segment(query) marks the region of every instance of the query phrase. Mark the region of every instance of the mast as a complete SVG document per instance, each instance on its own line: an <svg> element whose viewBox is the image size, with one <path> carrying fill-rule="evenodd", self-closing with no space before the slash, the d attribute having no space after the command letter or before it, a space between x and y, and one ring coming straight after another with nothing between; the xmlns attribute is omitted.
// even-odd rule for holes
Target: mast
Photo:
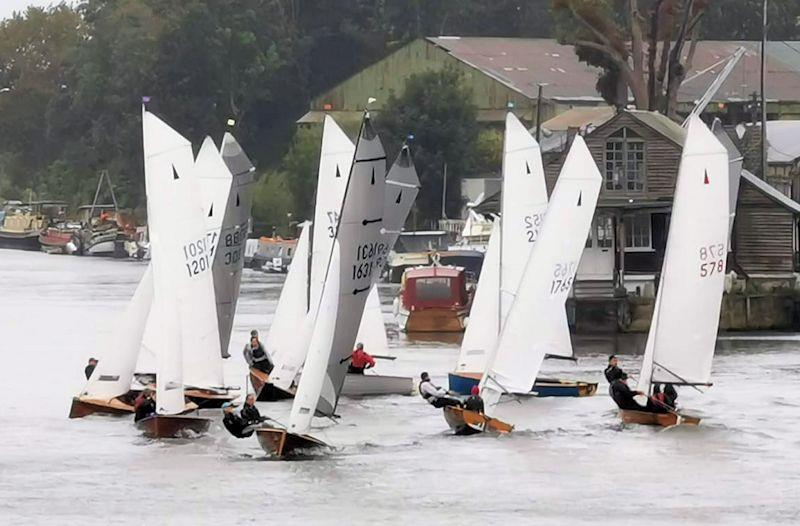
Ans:
<svg viewBox="0 0 800 526"><path fill-rule="evenodd" d="M767 108L765 88L766 66L766 53L768 25L767 14L768 4L768 0L763 0L761 54L760 88L761 94L761 169L762 173L761 178L766 181L768 168L767 161L767 132L766 128L767 120Z"/></svg>

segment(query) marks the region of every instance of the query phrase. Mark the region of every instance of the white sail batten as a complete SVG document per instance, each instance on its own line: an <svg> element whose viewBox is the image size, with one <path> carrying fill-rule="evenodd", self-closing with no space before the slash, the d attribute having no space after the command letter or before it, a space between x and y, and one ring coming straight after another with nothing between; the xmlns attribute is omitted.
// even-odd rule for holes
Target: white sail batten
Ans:
<svg viewBox="0 0 800 526"><path fill-rule="evenodd" d="M496 346L500 330L499 290L500 284L500 238L501 234L499 222L495 221L489 240L469 317L463 338L455 372L460 373L476 373L485 370L489 354Z"/></svg>
<svg viewBox="0 0 800 526"><path fill-rule="evenodd" d="M251 219L252 190L255 168L235 138L229 133L225 133L220 150L221 157L232 178L224 213L217 249L213 253L213 263L212 268L217 312L219 343L222 356L227 356L239 293L244 262L244 251Z"/></svg>
<svg viewBox="0 0 800 526"><path fill-rule="evenodd" d="M676 186L666 249L657 299L658 310L652 321L638 389L648 393L651 383L709 384L724 285L729 219L729 159L725 148L697 116L689 120Z"/></svg>
<svg viewBox="0 0 800 526"><path fill-rule="evenodd" d="M384 208L386 169L386 156L380 140L367 113L363 120L346 189L335 239L339 243L341 260L339 300L333 346L328 366L328 376L333 389L323 390L317 408L324 415L333 415L348 368L347 359L352 352L368 294L388 255L388 248L382 234L382 220Z"/></svg>
<svg viewBox="0 0 800 526"><path fill-rule="evenodd" d="M312 251L309 288L311 305L318 305L325 280L332 248L339 222L339 218L356 147L331 117L326 115L324 120L316 194L316 198L311 245Z"/></svg>
<svg viewBox="0 0 800 526"><path fill-rule="evenodd" d="M602 178L582 138L578 136L574 141L552 195L548 210L524 271L518 292L513 302L492 357L481 381L481 392L487 402L487 410L496 405L503 393L527 392L531 389L545 354L558 354L569 341L565 341L560 320L564 312L564 306L575 276L597 202Z"/></svg>
<svg viewBox="0 0 800 526"><path fill-rule="evenodd" d="M373 285L369 293L364 310L356 339L356 342L362 343L366 351L371 354L386 354L389 348L378 291L377 285Z"/></svg>
<svg viewBox="0 0 800 526"><path fill-rule="evenodd" d="M109 352L100 354L100 358L82 394L91 398L108 399L126 394L130 389L133 376L145 327L151 307L153 292L153 280L152 269L149 264L125 310L116 323L118 329L112 332L105 347Z"/></svg>
<svg viewBox="0 0 800 526"><path fill-rule="evenodd" d="M205 221L208 240L208 247L213 257L219 241L224 214L231 188L233 177L225 164L214 143L210 137L206 137L202 144L195 161L195 174L200 192L202 209L205 215Z"/></svg>
<svg viewBox="0 0 800 526"><path fill-rule="evenodd" d="M302 376L301 376L291 410L288 431L300 434L308 432L319 399L322 393L324 384L330 382L327 373L328 365L334 341L334 335L339 306L340 266L340 252L338 244L334 242L326 281L324 285L320 304L314 317L312 332Z"/></svg>
<svg viewBox="0 0 800 526"><path fill-rule="evenodd" d="M284 390L290 388L306 357L308 340L302 336L307 327L305 319L309 316L308 297L309 241L311 223L307 222L303 226L279 299L270 329L266 339L266 346L274 363L274 368L270 376L271 383Z"/></svg>

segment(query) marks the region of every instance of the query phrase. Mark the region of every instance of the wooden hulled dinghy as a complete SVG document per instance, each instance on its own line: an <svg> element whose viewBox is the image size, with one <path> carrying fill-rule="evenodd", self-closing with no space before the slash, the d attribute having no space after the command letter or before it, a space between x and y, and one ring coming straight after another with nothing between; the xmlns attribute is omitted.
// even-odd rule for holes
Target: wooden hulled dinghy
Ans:
<svg viewBox="0 0 800 526"><path fill-rule="evenodd" d="M73 397L69 418L81 418L93 414L99 414L115 416L127 416L134 413L134 407L118 398L112 398L107 400L91 398L84 396Z"/></svg>
<svg viewBox="0 0 800 526"><path fill-rule="evenodd" d="M681 414L677 412L663 413L655 413L643 411L627 410L620 410L620 416L624 424L655 425L665 427L669 427L677 425L698 426L702 418L694 416Z"/></svg>
<svg viewBox="0 0 800 526"><path fill-rule="evenodd" d="M327 444L319 440L308 435L291 433L284 429L278 428L261 428L256 430L256 434L260 445L264 451L278 458L284 458L302 451L329 447Z"/></svg>
<svg viewBox="0 0 800 526"><path fill-rule="evenodd" d="M233 393L229 390L218 390L194 388L187 388L184 393L186 397L200 408L208 409L213 408L221 408L224 403L232 401L239 397L239 393Z"/></svg>
<svg viewBox="0 0 800 526"><path fill-rule="evenodd" d="M513 426L496 418L492 418L480 413L463 409L458 407L444 407L444 416L446 421L456 435L465 436L482 433L508 434L513 430Z"/></svg>
<svg viewBox="0 0 800 526"><path fill-rule="evenodd" d="M268 374L260 370L251 367L249 370L250 376L250 381L258 401L276 401L294 398L296 390L294 387L290 387L288 391L278 387L274 384L270 382L270 378Z"/></svg>
<svg viewBox="0 0 800 526"><path fill-rule="evenodd" d="M205 433L209 430L212 419L203 417L184 415L175 415L158 414L145 418L136 423L136 427L141 430L146 437L151 438L163 439L168 438L188 438Z"/></svg>
<svg viewBox="0 0 800 526"><path fill-rule="evenodd" d="M569 380L544 378L537 378L532 389L537 397L583 397L592 396L596 393L598 384L595 382L573 381Z"/></svg>

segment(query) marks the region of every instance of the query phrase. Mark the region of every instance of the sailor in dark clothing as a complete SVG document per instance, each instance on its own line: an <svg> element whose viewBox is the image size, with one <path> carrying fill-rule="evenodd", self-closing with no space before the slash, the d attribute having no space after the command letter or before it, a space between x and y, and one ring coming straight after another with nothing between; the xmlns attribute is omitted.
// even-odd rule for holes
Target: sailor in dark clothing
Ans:
<svg viewBox="0 0 800 526"><path fill-rule="evenodd" d="M613 383L617 379L621 378L624 373L618 366L618 358L614 355L610 355L608 361L608 365L604 371L605 377L609 384Z"/></svg>
<svg viewBox="0 0 800 526"><path fill-rule="evenodd" d="M268 374L273 370L274 364L264 347L259 340L257 331L253 330L251 333L251 338L249 343L245 345L244 352L245 359L248 365Z"/></svg>
<svg viewBox="0 0 800 526"><path fill-rule="evenodd" d="M647 409L639 404L634 400L634 396L643 395L642 391L633 391L627 384L627 375L623 372L621 377L613 381L610 386L610 395L620 409L628 410L645 411Z"/></svg>
<svg viewBox="0 0 800 526"><path fill-rule="evenodd" d="M97 366L98 360L92 357L88 360L88 364L85 368L85 375L87 380L90 378L96 366Z"/></svg>
<svg viewBox="0 0 800 526"><path fill-rule="evenodd" d="M477 412L483 414L484 412L484 404L483 400L480 395L480 387L476 385L471 388L471 396L467 398L463 405L463 407L465 410Z"/></svg>
<svg viewBox="0 0 800 526"><path fill-rule="evenodd" d="M150 389L145 389L137 398L134 403L135 414L134 417L134 423L153 415L156 413L156 404L153 395L153 391Z"/></svg>
<svg viewBox="0 0 800 526"><path fill-rule="evenodd" d="M258 409L255 405L255 396L252 394L248 394L244 405L240 412L240 416L248 426L253 425L257 425L268 419L266 417L262 417Z"/></svg>
<svg viewBox="0 0 800 526"><path fill-rule="evenodd" d="M677 392L672 384L656 384L653 389L653 395L651 398L656 405L663 408L674 409L676 406Z"/></svg>
<svg viewBox="0 0 800 526"><path fill-rule="evenodd" d="M235 408L234 404L230 402L226 402L221 406L224 412L223 425L231 434L237 438L246 438L252 435L254 431L253 426L248 426L244 419L235 413Z"/></svg>
<svg viewBox="0 0 800 526"><path fill-rule="evenodd" d="M421 375L421 380L419 387L420 395L430 404L436 408L442 408L448 406L453 406L457 407L461 405L461 403L458 399L448 396L448 392L432 383L427 372L423 372Z"/></svg>

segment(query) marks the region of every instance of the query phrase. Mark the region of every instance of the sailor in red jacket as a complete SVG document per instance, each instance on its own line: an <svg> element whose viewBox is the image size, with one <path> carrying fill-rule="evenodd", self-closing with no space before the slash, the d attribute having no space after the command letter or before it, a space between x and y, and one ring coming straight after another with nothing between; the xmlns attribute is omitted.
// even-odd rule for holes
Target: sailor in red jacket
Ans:
<svg viewBox="0 0 800 526"><path fill-rule="evenodd" d="M357 374L364 374L364 370L370 368L374 367L376 363L374 358L364 351L364 347L362 343L358 342L351 356L351 361L348 367L348 373Z"/></svg>

